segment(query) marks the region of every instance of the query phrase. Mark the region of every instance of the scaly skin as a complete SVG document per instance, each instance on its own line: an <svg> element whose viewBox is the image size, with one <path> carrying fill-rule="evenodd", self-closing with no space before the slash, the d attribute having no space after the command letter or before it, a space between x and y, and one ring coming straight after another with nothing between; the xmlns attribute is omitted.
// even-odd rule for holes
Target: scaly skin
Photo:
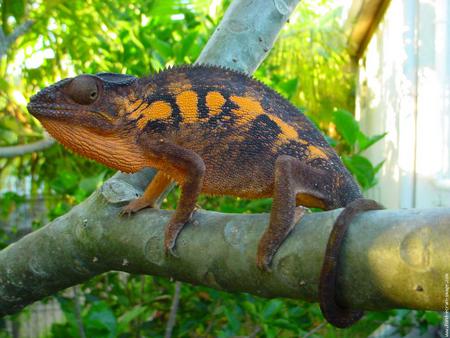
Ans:
<svg viewBox="0 0 450 338"><path fill-rule="evenodd" d="M142 196L125 207L123 213L132 213L152 205L172 180L181 186L182 194L176 211L166 228L165 246L167 253L173 253L178 235L194 211L197 198L200 193L215 195L229 195L253 199L273 196L270 224L258 245L257 266L267 271L277 250L303 213L297 206L318 207L326 210L343 207L362 196L357 185L334 151L308 119L284 98L263 84L239 72L212 66L183 66L170 69L151 77L141 78L125 75L105 73L94 75L85 75L63 80L43 90L31 99L28 109L59 142L76 152L116 169L130 173L151 166L159 171Z"/></svg>

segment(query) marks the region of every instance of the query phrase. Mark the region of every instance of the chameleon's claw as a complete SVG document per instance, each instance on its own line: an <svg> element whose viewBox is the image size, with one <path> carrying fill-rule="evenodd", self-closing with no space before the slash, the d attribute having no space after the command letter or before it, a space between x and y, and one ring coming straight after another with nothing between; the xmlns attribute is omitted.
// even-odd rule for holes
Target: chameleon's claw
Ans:
<svg viewBox="0 0 450 338"><path fill-rule="evenodd" d="M185 223L169 223L166 227L164 243L165 254L168 256L179 257L175 252L175 248L177 239L179 234L187 222Z"/></svg>
<svg viewBox="0 0 450 338"><path fill-rule="evenodd" d="M127 206L123 207L119 213L119 216L121 217L128 216L126 217L132 216L130 215L134 212L133 211L128 209L128 204Z"/></svg>
<svg viewBox="0 0 450 338"><path fill-rule="evenodd" d="M267 230L263 235L258 245L257 258L257 266L261 271L266 272L271 272L272 270L270 267L274 257L282 243L294 227L297 222L304 216L308 209L303 207L297 207L294 212L292 224L288 227L285 228L280 231L276 229L275 230L271 229Z"/></svg>
<svg viewBox="0 0 450 338"><path fill-rule="evenodd" d="M168 246L165 245L165 255L167 256L171 256L177 258L179 258L179 255L175 252L175 243Z"/></svg>
<svg viewBox="0 0 450 338"><path fill-rule="evenodd" d="M270 264L272 260L272 257L267 255L263 256L259 256L258 254L257 261L257 266L260 271L269 273L273 271L272 270L270 267Z"/></svg>
<svg viewBox="0 0 450 338"><path fill-rule="evenodd" d="M125 206L124 206L120 212L120 216L130 216L130 215L139 211L145 208L153 208L153 206L148 204L146 200L141 198L137 198L137 199L131 201Z"/></svg>

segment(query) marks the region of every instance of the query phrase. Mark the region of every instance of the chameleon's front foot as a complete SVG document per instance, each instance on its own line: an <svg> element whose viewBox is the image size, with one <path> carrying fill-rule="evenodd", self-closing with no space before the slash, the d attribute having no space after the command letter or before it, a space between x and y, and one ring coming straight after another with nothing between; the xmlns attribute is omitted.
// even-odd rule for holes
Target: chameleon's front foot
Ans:
<svg viewBox="0 0 450 338"><path fill-rule="evenodd" d="M125 206L124 206L120 212L121 217L122 216L128 216L141 210L145 208L152 208L154 207L152 203L150 203L145 199L141 197L131 201Z"/></svg>

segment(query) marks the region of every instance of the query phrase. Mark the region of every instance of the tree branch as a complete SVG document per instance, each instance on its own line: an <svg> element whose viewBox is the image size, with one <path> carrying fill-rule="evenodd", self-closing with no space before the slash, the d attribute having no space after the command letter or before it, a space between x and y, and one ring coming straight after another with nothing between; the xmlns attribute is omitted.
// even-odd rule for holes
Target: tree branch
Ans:
<svg viewBox="0 0 450 338"><path fill-rule="evenodd" d="M181 286L181 282L177 281L176 281L174 285L174 293L170 310L169 317L166 327L165 334L165 338L171 338L172 336L173 329L175 325L176 321L176 317L178 310L179 303L180 297Z"/></svg>
<svg viewBox="0 0 450 338"><path fill-rule="evenodd" d="M41 151L48 148L54 144L55 140L50 137L45 137L44 139L33 143L22 145L4 147L0 147L0 158L10 158L24 155L29 153Z"/></svg>
<svg viewBox="0 0 450 338"><path fill-rule="evenodd" d="M111 192L128 191L121 186L128 183L111 180L81 205L42 228L28 235L0 252L0 315L12 314L33 301L43 298L67 287L87 280L96 275L113 270L169 277L194 284L199 284L231 292L248 292L264 297L287 297L316 301L319 277L326 243L333 224L341 210L310 214L304 217L282 246L274 259L272 273L264 273L258 270L255 263L257 244L269 220L268 214L225 214L203 211L197 212L192 221L180 235L177 248L178 258L165 256L163 245L164 228L172 212L161 210L145 210L129 218L118 217L122 203L109 203ZM356 217L349 230L345 246L342 252L342 263L337 287L340 292L339 301L346 306L365 309L405 308L442 310L445 296L445 273L449 273L450 249L450 209L442 209L370 211Z"/></svg>
<svg viewBox="0 0 450 338"><path fill-rule="evenodd" d="M253 73L264 59L276 40L279 32L288 19L297 4L300 0L280 0L266 1L242 0L240 1L233 1L230 5L221 22L218 26L202 52L197 62L204 63L218 64L249 73Z"/></svg>
<svg viewBox="0 0 450 338"><path fill-rule="evenodd" d="M15 28L13 32L7 36L6 36L1 27L0 28L0 59L2 58L4 54L6 54L11 45L22 35L27 31L31 28L30 27L35 23L31 20L28 20L23 23Z"/></svg>

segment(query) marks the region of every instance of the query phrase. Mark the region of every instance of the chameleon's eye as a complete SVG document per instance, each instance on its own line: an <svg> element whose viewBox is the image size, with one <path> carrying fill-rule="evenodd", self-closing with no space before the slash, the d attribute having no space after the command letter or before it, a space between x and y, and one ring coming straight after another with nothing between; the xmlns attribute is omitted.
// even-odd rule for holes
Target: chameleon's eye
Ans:
<svg viewBox="0 0 450 338"><path fill-rule="evenodd" d="M68 88L67 93L74 101L80 104L87 105L91 104L97 100L99 93L99 91L96 79L94 77L87 75L80 75L72 80Z"/></svg>

